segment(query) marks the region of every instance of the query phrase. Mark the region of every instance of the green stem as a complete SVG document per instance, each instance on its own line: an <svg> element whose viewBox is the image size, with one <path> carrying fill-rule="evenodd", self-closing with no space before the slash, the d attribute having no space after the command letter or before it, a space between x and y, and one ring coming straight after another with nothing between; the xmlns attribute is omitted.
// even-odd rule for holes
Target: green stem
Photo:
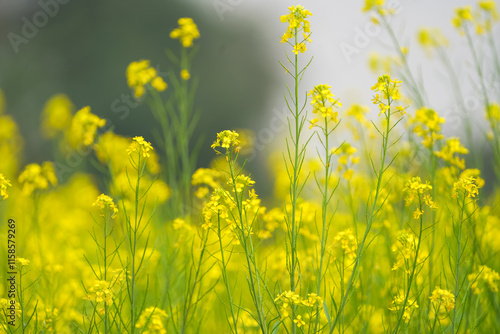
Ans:
<svg viewBox="0 0 500 334"><path fill-rule="evenodd" d="M464 197L462 203L460 214L459 224L458 228L457 247L456 259L455 278L455 288L454 295L456 303L453 311L452 326L452 333L455 333L456 320L457 314L457 308L459 289L459 280L460 268L461 254L462 250L461 246L462 229L465 206L466 195L463 194Z"/></svg>
<svg viewBox="0 0 500 334"><path fill-rule="evenodd" d="M328 193L328 187L330 175L330 166L331 156L329 147L329 143L328 122L327 117L324 117L324 121L325 129L324 127L325 145L325 178L323 194L322 205L322 227L321 244L320 259L316 293L319 297L321 294L321 287L323 272L323 262L326 249L326 244L328 233L327 218L329 198ZM316 307L316 319L314 328L314 332L316 334L319 323L320 318L319 313L319 304Z"/></svg>
<svg viewBox="0 0 500 334"><path fill-rule="evenodd" d="M251 237L251 228L243 217L243 190L240 196L236 185L236 176L234 171L233 160L229 152L228 158L231 177L233 185L233 190L235 194L236 205L238 210L238 218L240 223L240 227L242 235L242 242L245 253L249 273L250 287L251 292L257 312L259 326L264 334L267 334L267 327L260 283L261 278L257 266L253 244Z"/></svg>
<svg viewBox="0 0 500 334"><path fill-rule="evenodd" d="M381 160L381 165L377 177L377 183L375 195L365 231L361 242L359 246L356 258L354 262L353 270L350 276L345 292L341 297L341 301L335 318L329 332L330 334L334 332L335 327L342 315L348 299L349 295L354 287L358 268L359 267L364 250L364 246L373 223L376 217L378 209L376 210L378 200L382 186L382 178L386 168L385 162L388 146L389 135L391 131L390 124L390 117L391 113L389 108L385 113L386 119L386 129L383 135L382 155ZM392 101L388 98L388 105L391 105Z"/></svg>
<svg viewBox="0 0 500 334"><path fill-rule="evenodd" d="M423 215L420 215L420 225L417 246L413 263L412 271L410 275L408 280L408 284L406 288L405 298L400 312L396 326L393 332L394 334L398 333L398 330L402 320L406 306L408 302L409 296L411 291L411 287L416 275L416 270L418 263L418 258L421 242L423 231ZM419 209L422 213L422 201L419 193Z"/></svg>

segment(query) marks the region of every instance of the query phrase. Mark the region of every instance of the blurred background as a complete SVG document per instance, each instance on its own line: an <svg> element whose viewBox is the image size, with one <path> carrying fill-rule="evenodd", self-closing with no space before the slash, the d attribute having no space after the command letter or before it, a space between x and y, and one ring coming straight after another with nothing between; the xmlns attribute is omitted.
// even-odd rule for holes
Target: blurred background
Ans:
<svg viewBox="0 0 500 334"><path fill-rule="evenodd" d="M57 92L67 94L78 109L89 104L94 114L107 119L117 134L130 136L141 135L153 142L152 129L159 128L145 104L136 104L126 83L125 70L130 62L141 59L150 59L153 66L161 73L172 66L165 55L167 47L178 53L180 46L178 41L170 39L169 34L176 26L178 17L192 17L202 36L195 42L200 47L191 72L201 80L195 104L202 114L197 133L205 139L199 157L198 166L206 166L215 154L209 147L220 130L248 128L255 133L256 149L248 165L260 192L269 193L271 182L267 167L271 151L284 146L286 107L283 96L286 82L291 83L278 62L286 60L285 51L290 52L289 45L280 45L280 38L287 26L278 20L294 2L280 0L150 0L146 1L118 0L99 1L95 0L0 0L0 88L5 92L6 110L18 123L25 141L24 163L39 162L53 159L51 144L41 138L40 114L46 101ZM340 0L307 0L300 3L311 11L312 41L303 59L314 58L300 87L304 92L319 83L328 83L347 108L352 103L371 105L371 87L380 73L372 73L367 64L367 56L374 51L387 55L395 53L386 34L375 29L368 14L362 12L364 1ZM447 135L463 135L462 117L456 107L441 65L422 51L416 43L416 32L420 26L440 27L450 41L450 56L463 84L467 111L474 117L484 119L484 114L469 52L464 39L450 24L455 7L467 4L476 5L472 1L454 0L431 1L427 0L394 0L391 5L398 10L391 23L401 43L409 48L411 68L423 79L433 108L448 120L443 129ZM484 148L484 124L479 122L473 126L478 147ZM489 81L489 85L497 96L500 89L498 82ZM487 162L490 153L486 150L482 156Z"/></svg>

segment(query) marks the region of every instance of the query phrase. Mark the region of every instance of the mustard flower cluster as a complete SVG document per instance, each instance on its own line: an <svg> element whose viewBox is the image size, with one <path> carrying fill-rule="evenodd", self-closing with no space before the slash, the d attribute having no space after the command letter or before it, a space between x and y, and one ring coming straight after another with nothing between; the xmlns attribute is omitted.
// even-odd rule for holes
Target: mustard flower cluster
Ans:
<svg viewBox="0 0 500 334"><path fill-rule="evenodd" d="M419 43L424 49L428 51L439 47L448 46L449 42L440 29L436 28L420 28L417 35L417 39Z"/></svg>
<svg viewBox="0 0 500 334"><path fill-rule="evenodd" d="M386 5L386 0L365 0L365 4L361 11L366 12L371 12L374 14L371 18L372 22L376 24L380 24L380 19L389 15L393 15L396 13L396 9L388 6L392 4L390 0Z"/></svg>
<svg viewBox="0 0 500 334"><path fill-rule="evenodd" d="M130 88L134 90L134 95L137 99L144 95L146 85L150 84L153 88L160 92L165 90L167 87L167 85L161 77L157 73L156 69L150 66L150 60L141 60L130 63L126 71L127 81Z"/></svg>
<svg viewBox="0 0 500 334"><path fill-rule="evenodd" d="M410 259L414 258L419 240L410 230L408 231L401 231L397 238L397 242L392 246L392 250L396 255L396 260L391 270L397 270L401 268L406 269L406 264Z"/></svg>
<svg viewBox="0 0 500 334"><path fill-rule="evenodd" d="M422 184L420 177L414 177L408 181L405 185L404 191L408 192L405 198L406 204L408 206L416 201L419 206L419 200L423 200L428 207L432 209L437 209L437 207L429 194L425 194L421 199L421 195L428 191L432 190L432 186L427 182ZM421 215L425 212L418 207L414 213L414 218L419 219Z"/></svg>
<svg viewBox="0 0 500 334"><path fill-rule="evenodd" d="M455 297L453 293L449 290L447 290L441 289L438 285L433 291L430 297L429 298L433 303L438 304L438 310L441 306L441 305L445 307L448 312L452 310L455 306Z"/></svg>
<svg viewBox="0 0 500 334"><path fill-rule="evenodd" d="M72 119L70 128L67 132L67 136L70 143L73 147L77 147L79 145L89 146L93 144L96 136L97 130L105 125L106 121L91 113L91 109L88 105L77 112Z"/></svg>
<svg viewBox="0 0 500 334"><path fill-rule="evenodd" d="M441 124L445 124L445 119L439 116L436 111L432 109L424 107L417 110L415 116L415 117L409 119L409 124L415 124L413 131L416 135L423 139L422 141L422 145L427 148L433 148L436 142L444 138L444 137L441 133Z"/></svg>
<svg viewBox="0 0 500 334"><path fill-rule="evenodd" d="M106 217L109 213L111 214L111 218L115 218L116 214L118 213L118 209L113 201L113 199L105 194L101 194L93 204L93 206L95 206L99 208L100 209L100 213L102 217Z"/></svg>
<svg viewBox="0 0 500 334"><path fill-rule="evenodd" d="M201 198L205 197L210 191L210 188L215 190L218 186L218 180L223 176L219 171L209 168L200 168L193 173L191 184L194 186L199 186L195 193L195 197Z"/></svg>
<svg viewBox="0 0 500 334"><path fill-rule="evenodd" d="M288 26L286 31L283 35L281 39L281 43L288 43L294 46L293 52L296 54L305 52L307 49L306 42L311 42L310 37L311 33L310 28L310 24L307 18L313 15L302 6L298 5L289 7L289 13L280 17L280 21L284 23L288 22ZM296 40L295 44L291 44L288 40L294 38ZM302 39L298 38L298 34L302 31Z"/></svg>
<svg viewBox="0 0 500 334"><path fill-rule="evenodd" d="M208 229L212 227L213 223L213 218L219 217L221 219L226 220L230 218L230 214L231 210L235 207L235 201L231 194L225 190L221 188L216 188L212 193L209 201L205 202L203 206L202 212L204 217L204 224L201 226L205 229Z"/></svg>
<svg viewBox="0 0 500 334"><path fill-rule="evenodd" d="M460 169L465 169L465 160L460 158L457 154L468 154L469 152L467 148L461 146L459 138L447 138L445 146L442 147L440 151L434 152L435 155L440 158L454 166L458 167Z"/></svg>
<svg viewBox="0 0 500 334"><path fill-rule="evenodd" d="M127 149L127 154L130 156L137 154L139 157L148 158L150 157L151 153L150 151L153 151L153 148L149 142L145 141L143 137L141 136L137 136L133 138L132 142Z"/></svg>
<svg viewBox="0 0 500 334"><path fill-rule="evenodd" d="M488 107L486 111L486 117L491 123L496 124L499 122L500 122L500 104L496 103L491 103Z"/></svg>
<svg viewBox="0 0 500 334"><path fill-rule="evenodd" d="M86 296L82 299L88 300L92 302L98 303L104 303L111 304L113 301L113 293L111 290L110 283L106 281L102 280L95 280L92 286L88 290Z"/></svg>
<svg viewBox="0 0 500 334"><path fill-rule="evenodd" d="M175 29L170 33L170 37L174 39L178 39L184 48L193 47L193 40L199 38L200 34L197 27L192 18L179 18L178 23L179 27Z"/></svg>
<svg viewBox="0 0 500 334"><path fill-rule="evenodd" d="M42 112L42 132L46 138L52 138L60 133L64 133L69 127L71 123L74 106L69 97L64 94L57 94L50 98L47 102Z"/></svg>
<svg viewBox="0 0 500 334"><path fill-rule="evenodd" d="M315 307L317 306L322 307L323 303L323 299L315 293L309 293L305 299L301 298L301 296L293 291L285 291L277 296L274 301L275 303L280 304L280 311L281 319L284 319L290 316L291 311L293 305L298 306L311 307ZM297 324L297 328L305 325L301 315L296 315L294 322Z"/></svg>
<svg viewBox="0 0 500 334"><path fill-rule="evenodd" d="M252 186L256 183L248 176L246 176L241 174L236 177L234 184L231 179L228 183L231 187L231 188L235 188L237 193L241 193L246 187Z"/></svg>
<svg viewBox="0 0 500 334"><path fill-rule="evenodd" d="M342 105L339 101L339 99L334 99L335 95L331 93L330 86L326 84L316 85L308 94L312 98L311 103L313 107L313 114L319 114L322 118L331 120L336 123L338 122L338 112L333 110L334 107L341 107ZM311 119L311 124L310 128L317 126L318 118Z"/></svg>
<svg viewBox="0 0 500 334"><path fill-rule="evenodd" d="M491 291L495 293L499 291L498 288L498 284L500 280L500 274L492 269L484 265L479 267L477 272L468 275L468 280L472 283L471 287L475 295L483 292L483 287L485 287Z"/></svg>
<svg viewBox="0 0 500 334"><path fill-rule="evenodd" d="M453 193L452 197L456 199L459 194L459 193L463 193L467 198L475 198L479 193L478 187L476 183L476 179L474 177L470 176L471 177L461 177L458 181L454 183L453 188Z"/></svg>
<svg viewBox="0 0 500 334"><path fill-rule="evenodd" d="M358 245L356 237L351 230L352 229L348 229L343 231L342 231L337 234L334 239L335 243L339 244L342 249L344 253L350 260L354 260L356 258L357 254L357 249Z"/></svg>
<svg viewBox="0 0 500 334"><path fill-rule="evenodd" d="M416 309L420 307L419 306L416 301L416 300L408 298L405 308L403 312L403 320L407 323L410 321L412 312ZM393 298L392 304L393 306L389 308L390 311L399 313L401 309L403 306L405 298L403 293L402 293L395 296Z"/></svg>
<svg viewBox="0 0 500 334"><path fill-rule="evenodd" d="M136 324L136 328L142 328L141 333L148 334L166 334L167 332L165 328L165 321L168 316L166 312L158 308L154 307L149 307L143 311L138 320Z"/></svg>
<svg viewBox="0 0 500 334"><path fill-rule="evenodd" d="M486 32L491 32L492 28L493 21L498 21L499 17L499 14L497 10L495 1L491 0L486 1L479 1L478 6L479 6L475 21L476 33L480 35Z"/></svg>
<svg viewBox="0 0 500 334"><path fill-rule="evenodd" d="M340 156L338 162L338 166L337 171L340 172L344 171L342 177L347 180L351 180L354 172L352 166L359 163L359 157L354 157L354 155L357 151L357 149L347 142L345 142L337 149L331 151Z"/></svg>
<svg viewBox="0 0 500 334"><path fill-rule="evenodd" d="M398 100L402 97L399 89L402 82L396 79L392 79L387 73L383 75L378 77L377 82L371 89L376 92L381 93L375 95L372 100L373 104L378 105L379 107L379 117L382 113L386 113L389 109L390 111L391 104L394 100ZM397 106L396 108L398 112L400 112L402 117L406 112L406 108L401 106Z"/></svg>
<svg viewBox="0 0 500 334"><path fill-rule="evenodd" d="M30 264L30 260L23 258L17 258L17 261L21 267L24 267L29 265Z"/></svg>
<svg viewBox="0 0 500 334"><path fill-rule="evenodd" d="M6 179L4 175L1 172L0 174L0 198L1 196L4 200L8 198L7 187L11 187L12 186L9 179Z"/></svg>
<svg viewBox="0 0 500 334"><path fill-rule="evenodd" d="M463 28L463 27L466 23L467 22L472 22L472 15L471 10L472 10L471 6L467 5L468 6L460 7L455 9L455 15L452 20L452 24L457 28Z"/></svg>
<svg viewBox="0 0 500 334"><path fill-rule="evenodd" d="M54 186L57 185L57 177L56 177L53 165L51 162L45 162L41 165L34 163L26 166L19 176L18 180L21 185L23 192L28 195L32 194L36 189L43 190L48 189L50 185Z"/></svg>
<svg viewBox="0 0 500 334"><path fill-rule="evenodd" d="M225 130L217 134L217 138L211 146L211 148L215 150L218 154L222 154L220 152L216 150L216 147L220 147L225 148L228 153L232 148L235 152L239 152L239 148L240 142L238 138L239 134L234 131L229 130Z"/></svg>

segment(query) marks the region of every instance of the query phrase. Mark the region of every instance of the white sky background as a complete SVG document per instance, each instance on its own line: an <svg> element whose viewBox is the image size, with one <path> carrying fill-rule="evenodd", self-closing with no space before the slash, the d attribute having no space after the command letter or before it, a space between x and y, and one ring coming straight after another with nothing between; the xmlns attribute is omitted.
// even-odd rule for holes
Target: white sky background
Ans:
<svg viewBox="0 0 500 334"><path fill-rule="evenodd" d="M276 91L268 102L269 113L276 109L282 110L285 106L283 95L286 80L291 86L290 77L286 75L277 60L286 61L285 50L291 54L290 46L280 44L280 39L287 26L279 21L279 16L287 13L287 6L301 4L314 14L310 19L312 35L312 43L308 44L306 53L300 57L305 61L314 55L314 60L308 69L300 88L304 92L319 83L326 83L332 86L332 91L344 105L341 111L346 109L352 102L371 106L371 86L375 83L377 75L370 71L367 64L368 53L375 51L382 55L390 55L395 53L388 35L382 31L363 45L354 43L359 30L364 31L370 24L370 14L361 12L365 1L357 0L304 0L298 3L282 0L187 0L197 6L203 6L206 16L222 27L230 27L242 20L253 22L253 28L268 37L263 46L269 49L269 62L276 64L276 74L282 77L282 87L276 87ZM421 71L431 106L441 115L447 118L447 123L443 128L446 135L459 135L465 140L463 133L463 126L458 116L443 65L437 59L426 56L416 41L416 34L419 27L439 27L450 41L449 55L459 76L468 109L476 119L484 119L484 111L479 106L481 101L477 76L473 68L472 58L464 37L459 35L451 23L455 7L469 5L476 7L477 1L467 0L394 0L391 6L400 10L390 21L401 45L409 47L409 60L412 71L416 74ZM343 42L358 48L360 52L347 59L340 47ZM477 139L484 139L485 122L475 125L475 132ZM497 100L500 87L495 83L495 95ZM227 10L223 12L215 8L221 4ZM414 109L411 105L407 112L414 115ZM372 116L379 114L373 105ZM498 23L495 29L498 37Z"/></svg>

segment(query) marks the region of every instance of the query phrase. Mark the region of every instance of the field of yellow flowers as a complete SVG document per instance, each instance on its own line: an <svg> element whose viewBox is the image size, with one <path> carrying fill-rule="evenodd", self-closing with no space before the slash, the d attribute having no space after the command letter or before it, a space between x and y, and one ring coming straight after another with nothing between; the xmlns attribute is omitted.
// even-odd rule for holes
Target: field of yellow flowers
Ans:
<svg viewBox="0 0 500 334"><path fill-rule="evenodd" d="M250 131L227 130L208 135L212 140L199 148L212 151L213 160L208 167L195 169L198 150L191 149L198 136L194 129L199 115L194 106L197 79L190 69L201 33L191 18L180 18L170 37L180 42L178 49L167 51L173 74L164 79L146 59L132 62L126 70L127 82L135 98L148 106L158 125L156 138L146 132L130 139L113 132L91 107L76 108L68 96L56 94L46 103L41 115L40 131L54 147L55 162L32 163L22 154L23 140L0 90L0 199L1 333L489 333L500 332L500 300L498 290L500 279L500 96L491 93L485 71L500 81L500 61L494 28L500 18L494 0L456 9L451 23L466 42L482 97L485 139L490 151L488 159L468 158L472 119L464 123L464 138L448 137L441 131L446 119L426 101L425 84L408 64L409 49L399 43L389 22L394 10L382 0L367 0L363 9L379 27L388 32L397 55L369 60L375 70L385 67L371 87L374 99L347 106L334 93L335 81L305 88L300 84L312 59L306 48L315 41L312 32L322 28L310 25L311 12L299 5L284 8L281 65L290 80L283 84L284 98L289 110L287 136L282 139L284 150L273 155L274 197L261 200L253 187L256 182L244 167L253 142ZM454 69L450 64L446 38L439 30L422 28L417 34L421 48L441 59L459 106L464 105ZM478 42L489 57L479 55ZM492 171L488 176L482 175L483 168Z"/></svg>

